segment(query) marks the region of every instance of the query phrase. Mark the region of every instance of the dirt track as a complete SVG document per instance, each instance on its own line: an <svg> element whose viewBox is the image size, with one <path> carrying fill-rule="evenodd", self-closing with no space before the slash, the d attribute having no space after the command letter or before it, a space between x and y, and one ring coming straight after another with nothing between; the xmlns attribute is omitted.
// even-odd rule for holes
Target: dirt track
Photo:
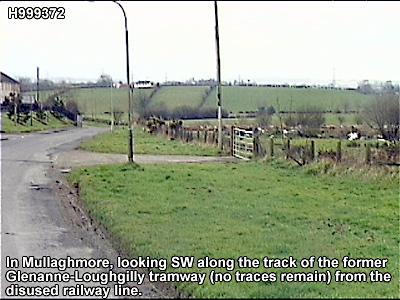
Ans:
<svg viewBox="0 0 400 300"><path fill-rule="evenodd" d="M68 169L81 166L85 166L107 164L127 163L128 161L127 155L123 154L96 153L80 150L71 150L73 151L62 152L55 155L54 159L55 167L58 168ZM182 163L201 163L212 162L219 163L238 162L239 159L232 157L216 157L196 156L174 155L136 155L134 157L134 161L139 164L159 164Z"/></svg>

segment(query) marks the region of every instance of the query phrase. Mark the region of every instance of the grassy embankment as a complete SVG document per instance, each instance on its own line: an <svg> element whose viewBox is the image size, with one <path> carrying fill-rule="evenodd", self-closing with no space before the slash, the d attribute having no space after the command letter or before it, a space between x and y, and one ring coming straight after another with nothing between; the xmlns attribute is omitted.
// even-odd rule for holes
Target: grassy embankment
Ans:
<svg viewBox="0 0 400 300"><path fill-rule="evenodd" d="M210 284L208 278L202 287L195 283L177 283L180 289L195 297L247 298L252 297L274 298L369 297L399 297L399 258L398 254L399 236L398 172L383 168L365 167L355 168L320 162L302 168L273 160L268 163L165 165L127 165L92 167L75 170L69 179L73 182L79 182L83 202L94 217L109 230L131 256L146 256L169 259L173 256L193 256L197 259L207 256L214 258L237 258L241 256L261 259L266 256L270 258L285 258L292 256L299 261L310 256L324 256L341 260L345 255L354 258L389 258L388 268L378 269L382 273L389 272L393 277L389 283L333 282L329 285L322 282L280 282L279 274L283 272L322 272L328 270L319 268L305 269L241 269L240 272L274 272L278 274L278 282L256 283L235 282ZM110 141L109 147L101 142L93 144L92 150L114 151L117 143L105 135L105 140ZM175 269L169 268L167 272L208 272L212 269ZM369 274L373 269L344 269L341 264L341 272L359 272ZM138 142L146 138L137 133ZM184 145L178 143L179 153ZM121 150L125 154L126 143ZM120 138L127 139L125 133ZM227 272L223 268L217 272Z"/></svg>
<svg viewBox="0 0 400 300"><path fill-rule="evenodd" d="M74 126L72 122L68 120L60 120L54 117L53 115L49 114L48 120L40 120L34 116L33 118L32 127L29 119L25 124L21 124L17 123L15 126L13 120L10 120L6 114L2 112L1 117L1 123L2 129L1 127L2 132L7 133L25 133L35 131L66 128Z"/></svg>

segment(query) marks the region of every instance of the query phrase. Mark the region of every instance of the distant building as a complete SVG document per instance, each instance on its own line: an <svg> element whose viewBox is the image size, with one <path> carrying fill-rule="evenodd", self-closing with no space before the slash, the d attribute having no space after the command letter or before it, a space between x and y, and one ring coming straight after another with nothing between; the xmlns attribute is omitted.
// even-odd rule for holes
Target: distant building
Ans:
<svg viewBox="0 0 400 300"><path fill-rule="evenodd" d="M144 81L139 81L135 82L134 87L135 88L142 89L149 88L153 88L154 86L154 82L146 80Z"/></svg>
<svg viewBox="0 0 400 300"><path fill-rule="evenodd" d="M0 72L0 104L11 100L11 95L14 94L17 96L21 94L21 85L19 82L7 75L2 72Z"/></svg>

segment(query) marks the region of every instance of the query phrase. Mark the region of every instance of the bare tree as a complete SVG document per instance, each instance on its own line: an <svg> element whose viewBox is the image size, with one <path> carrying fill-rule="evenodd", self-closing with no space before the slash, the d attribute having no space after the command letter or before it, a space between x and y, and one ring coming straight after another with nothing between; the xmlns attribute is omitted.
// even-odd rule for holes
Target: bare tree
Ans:
<svg viewBox="0 0 400 300"><path fill-rule="evenodd" d="M260 106L259 105L258 110L256 117L256 120L259 126L265 127L269 125L271 120L271 115L272 115L266 106Z"/></svg>
<svg viewBox="0 0 400 300"><path fill-rule="evenodd" d="M385 95L383 96L378 96L368 104L365 106L364 113L364 118L367 124L374 128L377 128L384 139L391 140L399 140L399 123L400 113L399 104L400 104L398 95Z"/></svg>
<svg viewBox="0 0 400 300"><path fill-rule="evenodd" d="M138 113L139 117L139 119L141 119L145 118L146 113L146 109L148 105L149 101L149 99L146 95L144 91L140 90L136 90L133 92L133 96L132 101L134 110Z"/></svg>

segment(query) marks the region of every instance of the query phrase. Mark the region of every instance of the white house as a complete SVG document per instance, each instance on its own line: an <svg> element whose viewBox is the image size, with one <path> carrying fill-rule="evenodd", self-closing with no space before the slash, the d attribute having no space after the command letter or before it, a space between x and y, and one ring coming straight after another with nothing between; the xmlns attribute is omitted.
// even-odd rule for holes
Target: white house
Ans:
<svg viewBox="0 0 400 300"><path fill-rule="evenodd" d="M17 96L21 94L21 86L19 82L2 72L0 72L0 104L6 101L10 101L11 99L11 95L9 94L15 93L16 97Z"/></svg>

